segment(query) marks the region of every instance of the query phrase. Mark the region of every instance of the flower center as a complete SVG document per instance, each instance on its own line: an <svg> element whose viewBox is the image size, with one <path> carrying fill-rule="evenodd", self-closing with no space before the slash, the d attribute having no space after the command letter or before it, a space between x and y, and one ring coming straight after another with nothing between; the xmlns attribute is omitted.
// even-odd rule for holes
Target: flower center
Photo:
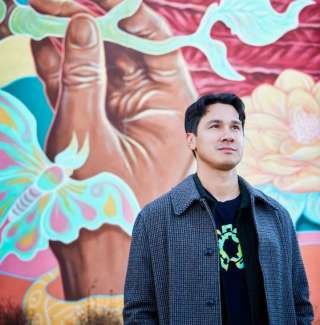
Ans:
<svg viewBox="0 0 320 325"><path fill-rule="evenodd" d="M309 113L299 111L293 115L291 126L291 135L300 143L304 144L308 144L316 140L320 139L320 117L313 114L307 114Z"/></svg>

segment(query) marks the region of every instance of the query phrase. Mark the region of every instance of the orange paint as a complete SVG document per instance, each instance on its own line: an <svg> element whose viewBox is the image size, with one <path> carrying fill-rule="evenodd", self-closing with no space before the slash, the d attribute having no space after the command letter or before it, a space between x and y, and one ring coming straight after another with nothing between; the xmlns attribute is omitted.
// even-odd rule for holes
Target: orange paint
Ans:
<svg viewBox="0 0 320 325"><path fill-rule="evenodd" d="M30 233L22 238L16 245L18 249L22 251L26 251L28 250L34 245L38 238L38 234L37 230L35 230Z"/></svg>
<svg viewBox="0 0 320 325"><path fill-rule="evenodd" d="M11 303L20 305L22 302L25 293L28 288L32 283L31 281L18 278L11 277L6 275L0 275L0 288L1 286L0 295L0 303L5 302L9 300Z"/></svg>
<svg viewBox="0 0 320 325"><path fill-rule="evenodd" d="M320 325L320 264L317 258L314 257L320 256L320 245L308 245L300 247L304 262L307 274L309 285L310 295L310 299L314 309L315 316L315 320L314 325Z"/></svg>
<svg viewBox="0 0 320 325"><path fill-rule="evenodd" d="M0 124L4 124L9 127L15 129L17 129L16 123L12 120L10 116L3 107L1 107L0 112Z"/></svg>

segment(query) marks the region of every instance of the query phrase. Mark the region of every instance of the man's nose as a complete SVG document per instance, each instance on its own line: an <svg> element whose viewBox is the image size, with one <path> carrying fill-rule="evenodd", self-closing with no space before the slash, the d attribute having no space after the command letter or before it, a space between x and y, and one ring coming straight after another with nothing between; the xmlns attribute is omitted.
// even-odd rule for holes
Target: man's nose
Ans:
<svg viewBox="0 0 320 325"><path fill-rule="evenodd" d="M223 142L233 142L234 140L234 136L231 130L229 129L225 129L223 132L223 133L220 140Z"/></svg>

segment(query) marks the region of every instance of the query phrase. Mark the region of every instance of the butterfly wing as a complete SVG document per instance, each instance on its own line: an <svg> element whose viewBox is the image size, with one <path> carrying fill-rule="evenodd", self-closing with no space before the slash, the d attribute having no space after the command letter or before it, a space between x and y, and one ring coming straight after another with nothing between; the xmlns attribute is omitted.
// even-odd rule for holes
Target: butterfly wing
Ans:
<svg viewBox="0 0 320 325"><path fill-rule="evenodd" d="M70 179L67 180L65 185L60 188L55 194L55 198L45 212L44 218L42 218L43 228L48 238L66 243L69 243L78 238L80 229L85 228L91 230L97 229L104 224L118 225L122 230L131 235L134 220L140 209L138 202L133 192L127 184L120 178L110 173L103 172L89 179L79 181Z"/></svg>
<svg viewBox="0 0 320 325"><path fill-rule="evenodd" d="M49 195L45 195L35 202L31 208L23 213L20 218L13 222L5 221L0 239L0 263L10 254L13 254L24 261L32 259L38 252L47 248L48 246L48 238L46 237L39 221L42 217L47 207L53 199Z"/></svg>
<svg viewBox="0 0 320 325"><path fill-rule="evenodd" d="M139 210L139 206L134 194L127 184L117 176L105 172L88 179L79 181L66 177L59 186L44 196L35 200L30 208L26 209L18 218L10 221L6 219L7 212L21 194L34 185L39 175L51 165L39 146L36 135L36 122L25 106L12 96L0 89L0 198L2 198L0 206L0 225L3 229L0 242L1 248L0 260L12 252L24 260L32 258L37 252L47 247L49 239L70 243L78 237L81 227L93 230L106 223L119 226L126 232L131 235L133 221ZM70 160L66 160L75 149L69 154L65 153L55 158L64 166L70 165ZM88 153L85 149L81 155L86 159ZM76 142L73 147L77 147Z"/></svg>
<svg viewBox="0 0 320 325"><path fill-rule="evenodd" d="M50 162L42 151L38 143L36 132L36 123L34 118L25 106L13 96L4 91L0 90L0 226L4 223L7 212L14 203L17 197L27 189L32 184L34 180L50 163Z"/></svg>

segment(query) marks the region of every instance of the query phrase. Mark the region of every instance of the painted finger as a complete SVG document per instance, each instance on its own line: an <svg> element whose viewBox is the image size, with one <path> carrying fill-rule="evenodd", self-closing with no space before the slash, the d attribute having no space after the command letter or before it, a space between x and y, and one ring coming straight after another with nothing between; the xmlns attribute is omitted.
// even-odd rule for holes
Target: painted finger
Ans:
<svg viewBox="0 0 320 325"><path fill-rule="evenodd" d="M121 21L119 25L121 28L131 34L154 41L163 40L172 36L170 29L165 19L154 11L148 6L146 4L142 3L140 7L134 15ZM168 71L172 70L172 74L176 74L176 70L181 64L182 58L178 55L178 51L176 51L166 55L158 56L144 55L144 60L147 65L147 68L153 73L157 74L158 71L161 75L161 71ZM90 0L92 1L100 6L106 11L108 11L123 1L119 0Z"/></svg>
<svg viewBox="0 0 320 325"><path fill-rule="evenodd" d="M50 15L57 16L69 17L75 14L85 12L89 13L89 10L84 6L76 2L68 0L45 0L47 1L39 0L29 0L29 4L36 10L41 13Z"/></svg>
<svg viewBox="0 0 320 325"><path fill-rule="evenodd" d="M47 142L47 154L50 159L67 146L75 133L81 147L84 142L85 138L89 137L89 156L86 162L73 176L80 179L94 175L106 168L106 162L110 170L121 169L124 163L115 158L123 154L115 126L109 120L105 111L105 107L107 83L105 57L103 44L99 30L93 17L86 14L78 14L73 16L67 30L64 49L64 58L62 64L62 72L61 85L57 107L57 112Z"/></svg>
<svg viewBox="0 0 320 325"><path fill-rule="evenodd" d="M105 58L103 48L103 43L98 29L93 18L86 14L78 14L73 16L67 30L65 40L61 79L59 98L57 104L57 112L47 144L47 150L49 155L54 157L56 153L70 141L74 132L82 144L86 135L91 132L91 128L98 128L102 122L106 120L105 111L106 82L105 63Z"/></svg>
<svg viewBox="0 0 320 325"><path fill-rule="evenodd" d="M9 0L4 4L6 9L4 18L2 17L0 25L0 40L1 40L11 35L13 35L12 34L9 28L9 19L12 12L16 6L16 4L11 0Z"/></svg>
<svg viewBox="0 0 320 325"><path fill-rule="evenodd" d="M34 59L35 65L36 70L40 78L44 84L47 96L52 107L55 108L58 96L60 79L60 71L61 59L60 55L56 50L49 39L45 39L41 41L31 41L31 47Z"/></svg>

